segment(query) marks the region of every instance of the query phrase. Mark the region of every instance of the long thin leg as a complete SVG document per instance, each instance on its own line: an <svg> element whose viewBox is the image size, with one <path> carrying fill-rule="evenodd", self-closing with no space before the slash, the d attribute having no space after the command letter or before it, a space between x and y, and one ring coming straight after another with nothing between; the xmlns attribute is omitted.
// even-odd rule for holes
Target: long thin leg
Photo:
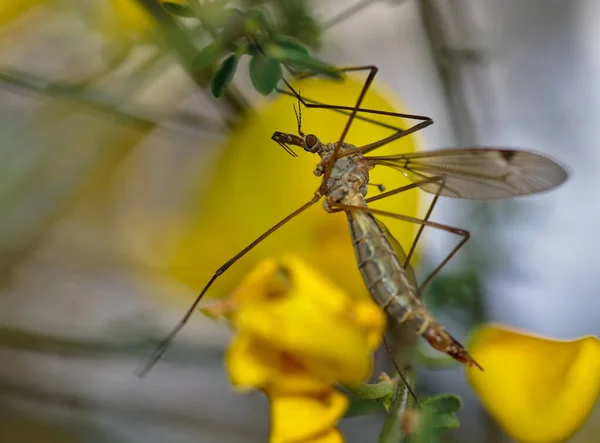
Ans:
<svg viewBox="0 0 600 443"><path fill-rule="evenodd" d="M439 189L429 207L423 221L428 221L430 216L442 190L445 182L445 177L439 176L429 178L425 178L424 180L400 187L380 194L365 200L368 203L392 196L393 195L404 192L419 187L424 184L437 182L440 183ZM419 229L412 243L403 265L405 270L409 265L425 225L420 223ZM332 212L338 212L342 210L336 210Z"/></svg>
<svg viewBox="0 0 600 443"><path fill-rule="evenodd" d="M334 209L338 209L347 211L358 210L374 214L385 216L419 224L425 226L429 226L461 236L462 240L455 246L449 254L423 281L419 288L420 293L432 279L464 245L470 239L470 232L465 230L434 222L424 220L417 218L376 209L358 206L345 205L336 203L337 204L330 206Z"/></svg>
<svg viewBox="0 0 600 443"><path fill-rule="evenodd" d="M366 203L369 203L395 195L413 189L418 188L425 184L442 181L440 180L444 179L440 176L433 176L435 177L428 178L397 188L390 190L369 198L365 199ZM331 211L333 212L340 212L341 210Z"/></svg>
<svg viewBox="0 0 600 443"><path fill-rule="evenodd" d="M373 197L366 199L367 204L368 203L375 201L419 187L424 184L438 182L440 186L428 208L428 209L423 221L428 221L431 214L438 200L445 183L446 178L442 176L436 176L429 178L425 178L421 181L413 183L385 192ZM406 269L409 265L413 254L425 226L424 224L420 224L419 229L412 243L403 266Z"/></svg>
<svg viewBox="0 0 600 443"><path fill-rule="evenodd" d="M357 110L360 106L368 90L378 71L378 68L374 66L362 66L360 67L346 68L345 71L352 71L369 70L369 73L350 116L335 147L330 160L328 163L324 172L321 185L318 190L316 195L325 194L327 190L327 184L334 164L337 158L337 155L342 144L357 113ZM290 87L289 83L285 82Z"/></svg>
<svg viewBox="0 0 600 443"><path fill-rule="evenodd" d="M358 148L359 151L364 154L393 141L418 131L432 124L433 120L426 116L415 115L363 108L360 108L359 104L366 93L366 89L372 82L377 72L376 66L363 66L359 67L341 68L339 72L363 70L369 69L371 71L363 88L360 99L355 107L336 105L323 104L313 100L304 100L297 91L284 79L284 82L291 92L291 94L279 89L277 91L295 96L301 103L307 107L311 108L330 109L336 111L352 111L341 139L340 143L344 139L350 124L355 117L357 112L384 115L400 118L404 118L421 121L407 129L400 128L363 118L363 119L387 128L394 129L396 133L373 143ZM340 155L340 157L357 152L355 151ZM305 78L311 75L307 75L299 78Z"/></svg>
<svg viewBox="0 0 600 443"><path fill-rule="evenodd" d="M305 97L300 97L300 102L307 107L317 108L323 106L328 110L349 116L350 110L355 109L351 107L341 106L337 107L337 106L330 107L318 101ZM388 129L397 131L403 129L396 126L390 125L377 120L362 116L357 114L355 118L356 119L368 122L378 126L384 127ZM358 108L358 113L362 112L376 114L381 114L388 111L375 110L364 108ZM275 88L278 93L290 96L296 98L300 95L280 88Z"/></svg>
<svg viewBox="0 0 600 443"><path fill-rule="evenodd" d="M387 341L384 333L382 336L382 341L385 347L389 357L400 378L405 385L408 391L415 401L417 405L421 406L417 397L408 380L400 368L393 355L392 350Z"/></svg>
<svg viewBox="0 0 600 443"><path fill-rule="evenodd" d="M442 191L446 181L446 177L439 177L439 186L437 191L431 203L423 220L428 221L431 214L437 202ZM417 233L412 243L408 253L406 259L404 266L405 270L409 265L412 257L416 248L418 242L420 238L425 227L425 225L420 225ZM429 280L431 277L428 277Z"/></svg>
<svg viewBox="0 0 600 443"><path fill-rule="evenodd" d="M204 295L217 278L225 272L230 267L247 253L274 232L295 217L317 202L321 198L316 196L308 202L284 218L261 235L230 259L217 270L202 290L198 295L194 302L177 325L169 334L158 346L151 356L148 362L137 374L141 377L145 376L149 371L162 356L176 335L184 326L190 318Z"/></svg>

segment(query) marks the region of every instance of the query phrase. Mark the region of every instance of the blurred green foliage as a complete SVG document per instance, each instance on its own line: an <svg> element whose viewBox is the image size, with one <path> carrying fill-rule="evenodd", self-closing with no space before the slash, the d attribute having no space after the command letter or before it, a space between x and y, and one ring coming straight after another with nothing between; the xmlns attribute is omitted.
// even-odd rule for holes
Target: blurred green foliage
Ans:
<svg viewBox="0 0 600 443"><path fill-rule="evenodd" d="M208 73L211 78L211 91L216 98L222 96L234 77L240 58L246 54L252 58L250 72L251 82L260 94L267 95L272 93L282 76L282 65L292 72L298 71L325 75L334 78L341 78L336 68L314 57L307 46L317 47L320 42L319 37L321 32L316 22L309 13L308 2L297 0L288 0L271 2L263 1L248 1L243 3L244 10L230 7L228 1L199 2L190 0L189 2L162 2L162 6L171 14L179 18L196 19L210 41L194 57L192 63L193 70L200 74Z"/></svg>

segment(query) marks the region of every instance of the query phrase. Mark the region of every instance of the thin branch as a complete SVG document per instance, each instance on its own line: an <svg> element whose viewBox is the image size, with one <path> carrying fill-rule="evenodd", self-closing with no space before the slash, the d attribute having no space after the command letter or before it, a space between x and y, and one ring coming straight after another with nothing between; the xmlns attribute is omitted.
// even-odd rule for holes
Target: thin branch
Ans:
<svg viewBox="0 0 600 443"><path fill-rule="evenodd" d="M153 126L159 125L164 126L180 126L198 128L211 131L222 132L225 128L221 122L200 115L187 112L170 113L158 112L139 107L120 107L114 104L114 100L95 91L84 90L77 86L49 82L42 78L26 73L10 70L2 70L0 74L0 86L8 87L8 86L58 99L67 100L86 106L92 109L118 118L122 120L128 120L142 125Z"/></svg>
<svg viewBox="0 0 600 443"><path fill-rule="evenodd" d="M380 433L378 443L396 443L404 441L405 435L403 427L404 417L408 410L417 408L414 398L409 392L402 380L398 380L394 394L394 398L391 405L389 413L385 420ZM414 377L412 371L405 371L405 376L408 382L414 386Z"/></svg>
<svg viewBox="0 0 600 443"><path fill-rule="evenodd" d="M372 5L377 0L363 0L358 2L357 2L341 12L332 18L326 21L323 25L323 30L328 30L331 28L355 15L364 9ZM406 0L401 0L399 1L403 2Z"/></svg>
<svg viewBox="0 0 600 443"><path fill-rule="evenodd" d="M90 398L79 394L61 392L23 384L19 385L0 380L0 390L4 402L11 397L58 406L68 410L81 411L86 411L111 415L121 418L125 417L129 420L138 420L145 423L158 421L180 426L187 426L201 430L214 429L222 433L225 423L219 423L208 417L203 417L201 413L193 414L163 410L153 404L125 405L115 401L109 401ZM236 440L240 441L253 430L240 425L236 427L228 426L226 432L237 436Z"/></svg>
<svg viewBox="0 0 600 443"><path fill-rule="evenodd" d="M148 353L162 337L146 337L133 340L126 340L121 337L111 340L80 339L56 336L29 331L20 328L0 325L0 349L8 349L54 355L62 357L109 358L122 357L126 358L139 357L146 361ZM165 358L166 362L204 365L214 364L220 367L224 354L222 348L202 348L200 351L198 346L189 346L175 345Z"/></svg>

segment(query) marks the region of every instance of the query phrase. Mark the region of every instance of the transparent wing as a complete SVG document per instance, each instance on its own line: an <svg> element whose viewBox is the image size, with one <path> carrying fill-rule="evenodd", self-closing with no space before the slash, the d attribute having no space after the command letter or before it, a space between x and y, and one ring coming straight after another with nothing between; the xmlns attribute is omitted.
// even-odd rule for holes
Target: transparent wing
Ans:
<svg viewBox="0 0 600 443"><path fill-rule="evenodd" d="M380 220L374 217L377 223L384 232L386 236L388 241L394 250L401 264L405 263L407 258L406 254L404 250L397 239L393 236L385 224ZM408 279L416 290L419 286L413 268L409 265L406 269L406 274Z"/></svg>
<svg viewBox="0 0 600 443"><path fill-rule="evenodd" d="M567 177L565 169L553 160L540 154L519 150L488 148L461 148L385 156L367 156L373 164L387 166L397 169L414 182L438 176L445 177L445 184L441 194L449 197L469 199L493 199L545 192L563 183ZM435 194L438 190L439 184L434 182L418 185L424 191Z"/></svg>

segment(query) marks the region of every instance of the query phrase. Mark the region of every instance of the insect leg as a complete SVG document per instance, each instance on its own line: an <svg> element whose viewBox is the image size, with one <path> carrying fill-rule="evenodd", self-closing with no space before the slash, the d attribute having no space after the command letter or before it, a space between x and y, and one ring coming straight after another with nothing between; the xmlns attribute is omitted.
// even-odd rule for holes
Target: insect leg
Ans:
<svg viewBox="0 0 600 443"><path fill-rule="evenodd" d="M417 405L421 405L420 404L416 395L410 384L408 379L400 368L398 364L393 356L393 352L386 338L384 333L382 336L382 341L390 358L392 362L394 367L399 375L400 378L405 385L409 393L415 401Z"/></svg>
<svg viewBox="0 0 600 443"><path fill-rule="evenodd" d="M424 177L424 179L418 182L413 183L385 192L373 197L365 199L367 204L390 196L416 188L428 183L439 183L439 188L429 206L423 221L428 221L431 214L438 200L445 183L445 177L441 176L436 176L432 177ZM421 235L425 226L424 224L420 224L419 229L412 243L403 266L406 269L409 265ZM431 276L427 278L430 280Z"/></svg>
<svg viewBox="0 0 600 443"><path fill-rule="evenodd" d="M217 270L196 298L194 302L190 307L177 325L157 347L149 359L146 365L138 372L138 376L143 377L148 373L165 352L176 335L185 325L189 320L197 306L207 291L217 278L247 253L274 232L292 219L317 202L321 197L316 195L311 200L284 218L262 234L219 268Z"/></svg>
<svg viewBox="0 0 600 443"><path fill-rule="evenodd" d="M339 72L344 72L368 70L369 72L355 105L353 108L340 137L335 147L330 160L327 165L323 175L322 183L318 191L320 193L325 193L327 189L327 183L340 148L347 134L361 104L366 94L378 71L377 66L359 66L359 67L340 68ZM288 82L284 78L284 81L288 87L292 89L299 100L302 98L295 91Z"/></svg>
<svg viewBox="0 0 600 443"><path fill-rule="evenodd" d="M354 112L389 116L399 118L403 118L420 121L407 129L387 124L355 114L355 118L375 124L395 131L395 133L382 139L364 146L357 148L359 152L365 154L386 144L416 132L432 124L433 120L429 117L425 116L372 109L366 108L324 104L314 100L306 98L302 98L298 92L285 80L284 81L291 92L280 89L277 89L278 92L295 97L305 106L309 108L329 109L333 111L348 114L350 113L351 119ZM341 155L340 157L357 152L356 151Z"/></svg>

